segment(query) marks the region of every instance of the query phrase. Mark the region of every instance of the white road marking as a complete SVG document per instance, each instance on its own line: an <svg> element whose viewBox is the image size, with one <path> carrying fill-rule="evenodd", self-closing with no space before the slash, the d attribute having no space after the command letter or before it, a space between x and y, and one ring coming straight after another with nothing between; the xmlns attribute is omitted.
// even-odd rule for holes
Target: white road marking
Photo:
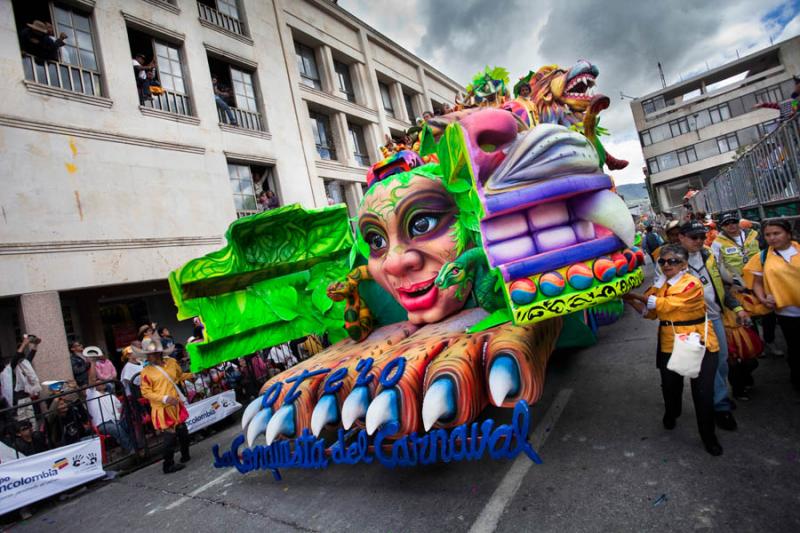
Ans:
<svg viewBox="0 0 800 533"><path fill-rule="evenodd" d="M180 505L209 488L223 481L238 471L234 469L232 469L221 475L215 479L199 487L193 491L187 496L185 496L165 507L165 510L170 510Z"/></svg>
<svg viewBox="0 0 800 533"><path fill-rule="evenodd" d="M529 469L534 464L524 453L517 457L470 529L470 533L486 533L493 532L496 528L507 504L513 499ZM561 414L572 393L572 389L561 389L543 418L534 431L530 441L534 449L538 452L545 442Z"/></svg>

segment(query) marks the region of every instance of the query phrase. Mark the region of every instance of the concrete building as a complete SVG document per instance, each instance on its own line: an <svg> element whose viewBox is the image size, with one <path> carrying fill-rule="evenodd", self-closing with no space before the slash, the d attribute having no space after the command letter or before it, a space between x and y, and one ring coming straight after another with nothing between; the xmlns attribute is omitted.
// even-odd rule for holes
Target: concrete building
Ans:
<svg viewBox="0 0 800 533"><path fill-rule="evenodd" d="M177 324L165 276L189 259L220 248L226 228L236 217L257 211L256 193L264 188L276 193L282 204L297 202L309 208L344 201L353 212L361 197L367 166L376 161L385 135L399 135L425 110L453 101L461 86L329 0L0 0L0 70L5 87L0 105L0 142L4 170L0 192L0 352L9 357L23 331L45 338L35 364L42 380L70 376L66 340L71 337L112 350L130 343L139 324L152 320L171 327L179 343L192 334L191 324ZM142 53L144 66L154 61L163 92L142 90L150 81L136 79L132 57ZM54 24L55 36L68 35L61 48L34 31L36 21ZM214 78L221 98L215 98Z"/></svg>
<svg viewBox="0 0 800 533"><path fill-rule="evenodd" d="M646 163L646 178L652 205L657 212L677 212L689 187L701 188L724 166L732 162L738 150L756 142L777 124L778 111L768 109L752 109L757 103L768 101L778 102L789 98L794 88L793 75L800 75L800 37L795 37L701 74L632 100L631 107Z"/></svg>

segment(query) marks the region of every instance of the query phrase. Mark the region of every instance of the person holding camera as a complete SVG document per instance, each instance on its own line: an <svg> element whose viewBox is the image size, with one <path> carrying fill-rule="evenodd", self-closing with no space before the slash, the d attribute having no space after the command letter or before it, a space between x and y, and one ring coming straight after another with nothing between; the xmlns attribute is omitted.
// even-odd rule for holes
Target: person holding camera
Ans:
<svg viewBox="0 0 800 533"><path fill-rule="evenodd" d="M24 335L22 341L17 348L17 352L11 363L14 379L14 403L22 408L17 415L18 419L28 418L32 416L31 409L23 407L39 399L41 392L41 385L38 377L32 365L32 361L42 340L34 335ZM33 411L36 415L40 415L40 405L34 404Z"/></svg>

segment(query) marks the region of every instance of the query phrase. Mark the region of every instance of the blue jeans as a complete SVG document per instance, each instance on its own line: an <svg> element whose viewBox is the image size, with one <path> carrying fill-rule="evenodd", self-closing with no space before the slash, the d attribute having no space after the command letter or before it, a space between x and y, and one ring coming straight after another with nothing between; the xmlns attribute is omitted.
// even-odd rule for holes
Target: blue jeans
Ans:
<svg viewBox="0 0 800 533"><path fill-rule="evenodd" d="M237 121L235 115L230 107L219 95L215 95L215 100L217 107L221 109L226 113L228 120L229 124L237 125Z"/></svg>
<svg viewBox="0 0 800 533"><path fill-rule="evenodd" d="M114 421L106 421L98 427L99 432L103 434L112 436L120 445L124 449L128 451L133 451L134 447L129 436L119 423Z"/></svg>
<svg viewBox="0 0 800 533"><path fill-rule="evenodd" d="M726 412L731 410L731 403L728 396L728 349L722 317L711 321L719 343L719 347L718 362L714 384L714 408L715 412Z"/></svg>

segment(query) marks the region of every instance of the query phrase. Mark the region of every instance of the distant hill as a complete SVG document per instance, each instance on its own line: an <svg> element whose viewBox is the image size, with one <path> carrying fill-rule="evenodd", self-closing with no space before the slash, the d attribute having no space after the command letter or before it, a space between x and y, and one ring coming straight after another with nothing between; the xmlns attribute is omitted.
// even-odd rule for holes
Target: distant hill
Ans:
<svg viewBox="0 0 800 533"><path fill-rule="evenodd" d="M647 190L644 183L636 183L632 184L617 185L617 190L618 194L622 195L626 201L630 201L644 199L648 198Z"/></svg>

